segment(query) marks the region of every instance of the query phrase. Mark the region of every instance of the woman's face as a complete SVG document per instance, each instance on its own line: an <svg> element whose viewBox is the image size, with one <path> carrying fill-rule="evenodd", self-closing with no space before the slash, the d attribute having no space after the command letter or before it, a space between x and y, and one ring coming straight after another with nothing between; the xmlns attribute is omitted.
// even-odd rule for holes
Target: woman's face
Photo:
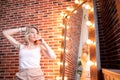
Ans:
<svg viewBox="0 0 120 80"><path fill-rule="evenodd" d="M38 33L36 29L35 28L31 28L29 34L29 38L28 36L29 41L33 42L37 40L38 36Z"/></svg>

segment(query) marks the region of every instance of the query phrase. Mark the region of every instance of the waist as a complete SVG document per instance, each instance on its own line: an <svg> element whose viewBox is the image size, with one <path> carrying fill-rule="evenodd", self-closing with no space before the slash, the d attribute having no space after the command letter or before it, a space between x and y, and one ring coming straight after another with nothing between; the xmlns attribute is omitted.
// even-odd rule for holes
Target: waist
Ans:
<svg viewBox="0 0 120 80"><path fill-rule="evenodd" d="M40 66L40 61L39 60L35 61L37 60L20 60L19 63L19 68L22 69L27 69L31 68L29 69L34 68L39 68Z"/></svg>
<svg viewBox="0 0 120 80"><path fill-rule="evenodd" d="M41 70L41 68L39 67L35 67L37 68L21 68L18 70L23 71L35 70Z"/></svg>
<svg viewBox="0 0 120 80"><path fill-rule="evenodd" d="M42 68L28 68L24 69L20 69L18 73L23 75L23 74L31 76L35 76L38 75L36 76L40 75L40 76L44 75L41 69Z"/></svg>

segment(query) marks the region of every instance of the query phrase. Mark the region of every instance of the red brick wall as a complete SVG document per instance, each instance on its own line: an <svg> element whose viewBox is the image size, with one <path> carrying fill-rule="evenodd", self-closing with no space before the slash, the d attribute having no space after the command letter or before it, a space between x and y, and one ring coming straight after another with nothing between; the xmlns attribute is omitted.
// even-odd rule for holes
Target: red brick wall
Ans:
<svg viewBox="0 0 120 80"><path fill-rule="evenodd" d="M119 18L120 20L120 9L119 11L120 7L120 0L115 0L116 2L115 1L117 12ZM119 20L119 22L120 22L120 21Z"/></svg>
<svg viewBox="0 0 120 80"><path fill-rule="evenodd" d="M72 15L71 15L69 20L68 21L69 29L67 29L67 37L69 37L69 40L67 40L66 44L68 51L66 54L66 63L68 63L68 66L66 66L65 71L65 76L68 76L68 80L74 80L75 79L75 75L76 71L75 73L77 65L78 53L80 38L81 29L82 17L82 12L83 14L82 9L81 7L77 9L77 13L72 13Z"/></svg>
<svg viewBox="0 0 120 80"><path fill-rule="evenodd" d="M60 27L60 23L62 23L62 18L60 15L61 12L67 9L65 8L73 4L73 1L57 0L0 0L0 32L3 32L2 31L2 30L19 27L29 26L30 25L34 25L38 26L41 31L43 39L44 37L45 39L45 40L51 47L55 52L57 56L57 59L49 59L44 56L42 56L41 63L42 69L45 75L46 80L55 80L56 77L59 76L60 68L58 64L57 64L60 60L60 58L61 52L57 49L61 47L61 40L58 36L62 35L62 27ZM0 80L15 80L15 74L18 70L18 49L16 49L3 37L2 33L0 33L0 75ZM24 41L20 39L23 38L24 33L19 33L15 35L16 40ZM72 65L70 65L71 67L74 66L72 61ZM75 53L70 56L76 55L76 53ZM71 27L74 29L74 26ZM69 64L71 62L70 60ZM73 44L72 45L74 48ZM69 72L68 75L70 74ZM18 35L20 34L20 36Z"/></svg>
<svg viewBox="0 0 120 80"><path fill-rule="evenodd" d="M120 20L119 15L120 15L118 6L119 6L118 2L115 2L119 0L98 0L97 4L96 2L97 6L98 22L99 34L100 48L100 52L101 64L102 68L110 68L115 69L113 68L117 69L120 69Z"/></svg>

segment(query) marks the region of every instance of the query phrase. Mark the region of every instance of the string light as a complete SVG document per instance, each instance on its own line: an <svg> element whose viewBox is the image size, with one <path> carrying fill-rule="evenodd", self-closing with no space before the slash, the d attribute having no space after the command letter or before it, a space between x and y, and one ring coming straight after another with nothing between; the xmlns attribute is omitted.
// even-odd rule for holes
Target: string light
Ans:
<svg viewBox="0 0 120 80"><path fill-rule="evenodd" d="M60 65L64 64L61 62L56 63L59 65Z"/></svg>
<svg viewBox="0 0 120 80"><path fill-rule="evenodd" d="M80 0L80 4L84 3L82 2L84 1Z"/></svg>
<svg viewBox="0 0 120 80"><path fill-rule="evenodd" d="M67 16L67 19L71 18L69 17L71 16Z"/></svg>
<svg viewBox="0 0 120 80"><path fill-rule="evenodd" d="M92 24L92 27L95 28L95 24Z"/></svg>
<svg viewBox="0 0 120 80"><path fill-rule="evenodd" d="M91 9L90 5L86 4L84 7L89 10L90 9Z"/></svg>
<svg viewBox="0 0 120 80"><path fill-rule="evenodd" d="M56 80L62 80L62 77L58 76L57 78L56 76ZM64 80L68 80L67 77L64 77Z"/></svg>
<svg viewBox="0 0 120 80"><path fill-rule="evenodd" d="M75 9L71 7L67 7L68 12L69 11L73 11Z"/></svg>
<svg viewBox="0 0 120 80"><path fill-rule="evenodd" d="M93 62L89 60L88 62L87 60L87 65L91 66L94 65L94 62Z"/></svg>
<svg viewBox="0 0 120 80"><path fill-rule="evenodd" d="M66 40L69 40L69 37L66 37Z"/></svg>
<svg viewBox="0 0 120 80"><path fill-rule="evenodd" d="M62 80L62 77L56 77L56 80Z"/></svg>
<svg viewBox="0 0 120 80"><path fill-rule="evenodd" d="M97 62L94 62L94 65L97 66Z"/></svg>
<svg viewBox="0 0 120 80"><path fill-rule="evenodd" d="M59 51L63 51L63 49L62 48L58 48Z"/></svg>
<svg viewBox="0 0 120 80"><path fill-rule="evenodd" d="M91 21L87 21L86 24L87 26L91 26L92 24L92 22Z"/></svg>
<svg viewBox="0 0 120 80"><path fill-rule="evenodd" d="M63 27L64 27L64 24L60 23L60 26Z"/></svg>
<svg viewBox="0 0 120 80"><path fill-rule="evenodd" d="M63 65L63 62L57 62L58 65ZM65 66L68 66L68 64L69 63L65 62Z"/></svg>
<svg viewBox="0 0 120 80"><path fill-rule="evenodd" d="M79 1L77 0L74 1L75 4L79 4Z"/></svg>
<svg viewBox="0 0 120 80"><path fill-rule="evenodd" d="M60 15L63 16L66 14L62 11Z"/></svg>
<svg viewBox="0 0 120 80"><path fill-rule="evenodd" d="M89 39L85 42L88 44L92 44L93 42L93 41Z"/></svg>
<svg viewBox="0 0 120 80"><path fill-rule="evenodd" d="M65 18L67 15L68 14L62 11L60 14L61 16Z"/></svg>
<svg viewBox="0 0 120 80"><path fill-rule="evenodd" d="M70 28L67 24L67 29L69 29Z"/></svg>
<svg viewBox="0 0 120 80"><path fill-rule="evenodd" d="M83 4L82 7L85 7L86 4Z"/></svg>
<svg viewBox="0 0 120 80"><path fill-rule="evenodd" d="M96 45L96 42L94 40L93 45Z"/></svg>
<svg viewBox="0 0 120 80"><path fill-rule="evenodd" d="M90 11L93 12L94 10L95 9L91 8Z"/></svg>
<svg viewBox="0 0 120 80"><path fill-rule="evenodd" d="M74 2L75 4L79 4L83 3L83 0L78 1L80 0L75 0Z"/></svg>
<svg viewBox="0 0 120 80"><path fill-rule="evenodd" d="M59 38L63 39L64 38L61 34L59 37Z"/></svg>
<svg viewBox="0 0 120 80"><path fill-rule="evenodd" d="M66 49L66 52L68 52L68 49Z"/></svg>
<svg viewBox="0 0 120 80"><path fill-rule="evenodd" d="M96 66L98 64L96 62L89 60L88 62L87 60L87 65L92 66L92 65Z"/></svg>
<svg viewBox="0 0 120 80"><path fill-rule="evenodd" d="M64 80L67 80L67 77L64 77Z"/></svg>
<svg viewBox="0 0 120 80"><path fill-rule="evenodd" d="M65 66L68 66L68 64L69 63L65 62Z"/></svg>
<svg viewBox="0 0 120 80"><path fill-rule="evenodd" d="M77 10L76 10L72 13L76 14L77 12Z"/></svg>

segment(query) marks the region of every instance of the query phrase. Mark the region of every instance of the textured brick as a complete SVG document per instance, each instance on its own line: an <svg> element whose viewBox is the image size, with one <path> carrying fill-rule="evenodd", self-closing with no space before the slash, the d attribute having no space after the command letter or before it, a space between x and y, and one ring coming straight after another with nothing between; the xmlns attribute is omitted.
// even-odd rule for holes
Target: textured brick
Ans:
<svg viewBox="0 0 120 80"><path fill-rule="evenodd" d="M119 58L120 54L119 52L120 50L120 42L119 44L120 40L120 20L119 22L120 18L120 12L119 8L120 4L119 4L118 0L110 0L112 1L107 0L105 1L101 0L100 2L101 4L99 5L99 2L95 4L98 4L99 6L97 6L97 14L99 15L98 20L99 36L100 46L100 50L101 66L103 68L109 68L116 69L120 69L120 56ZM102 11L102 12L100 11L101 9ZM104 6L104 10L103 8Z"/></svg>
<svg viewBox="0 0 120 80"><path fill-rule="evenodd" d="M61 29L59 25L62 21L62 17L60 15L60 13L65 10L66 10L66 7L71 6L73 3L73 1L61 0L0 0L0 32L2 32L2 30L13 28L21 27L32 25L34 25L38 26L41 31L42 36L48 44L49 45L50 45L57 55L57 59L55 60L50 60L46 57L43 54L41 60L41 65L43 72L44 70L46 80L55 80L55 79L58 75L59 77L60 67L57 63L59 61L60 61L61 52L57 50L59 49L57 48L61 48L61 41L63 40L56 36L58 36L62 35L62 27ZM8 41L8 40L4 38L2 34L0 34L0 80L15 80L15 74L18 70L18 50L13 47ZM18 40L22 42L24 42L24 40L19 39L24 36L24 33L20 33L22 34L17 34L13 36ZM70 79L72 77L71 75ZM71 66L73 66L72 64ZM53 66L53 70L52 68ZM21 36L18 36L19 35Z"/></svg>

